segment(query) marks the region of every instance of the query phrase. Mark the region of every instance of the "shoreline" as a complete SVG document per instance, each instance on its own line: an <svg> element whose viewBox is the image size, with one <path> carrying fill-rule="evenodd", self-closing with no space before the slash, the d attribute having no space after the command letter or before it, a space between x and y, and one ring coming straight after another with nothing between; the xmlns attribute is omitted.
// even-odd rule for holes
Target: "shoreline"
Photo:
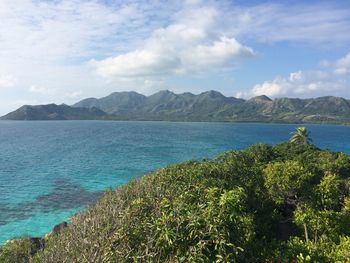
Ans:
<svg viewBox="0 0 350 263"><path fill-rule="evenodd" d="M127 122L146 123L153 123L151 122L158 123L205 123L212 124L210 123L235 124L265 124L288 125L320 125L320 126L324 125L345 126L350 126L350 121L349 123L337 122L289 122L271 121L267 122L261 121L215 121L205 120L201 121L181 120L139 120L107 119L68 119L56 120L52 119L48 120L42 119L44 120L19 120L1 119L0 117L0 122L72 122L76 121L87 122L91 121L102 122L122 122L129 123Z"/></svg>

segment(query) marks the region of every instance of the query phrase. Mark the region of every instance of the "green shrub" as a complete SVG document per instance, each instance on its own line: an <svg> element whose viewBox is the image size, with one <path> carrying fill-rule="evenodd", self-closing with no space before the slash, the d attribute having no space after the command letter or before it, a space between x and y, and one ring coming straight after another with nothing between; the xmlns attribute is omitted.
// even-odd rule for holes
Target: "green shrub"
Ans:
<svg viewBox="0 0 350 263"><path fill-rule="evenodd" d="M0 262L3 263L25 263L29 262L29 257L33 254L34 248L34 246L32 242L27 238L22 238L24 239L19 239L11 240L7 241L5 245L0 248Z"/></svg>

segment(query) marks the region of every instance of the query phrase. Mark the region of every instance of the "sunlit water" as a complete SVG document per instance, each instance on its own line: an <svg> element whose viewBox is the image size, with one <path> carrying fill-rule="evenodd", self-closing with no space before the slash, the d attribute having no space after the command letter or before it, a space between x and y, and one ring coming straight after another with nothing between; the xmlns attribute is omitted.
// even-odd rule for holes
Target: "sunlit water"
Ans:
<svg viewBox="0 0 350 263"><path fill-rule="evenodd" d="M240 149L256 143L267 143L274 144L289 139L290 133L299 125L271 124L198 123L140 122L72 121L27 122L0 121L0 244L8 239L23 235L40 236L50 231L55 224L67 219L72 215L97 199L106 188L119 186L138 176L167 165L191 159L200 159L204 157L213 157L220 152L232 149ZM311 132L312 140L318 147L350 153L350 127L330 125L305 125Z"/></svg>

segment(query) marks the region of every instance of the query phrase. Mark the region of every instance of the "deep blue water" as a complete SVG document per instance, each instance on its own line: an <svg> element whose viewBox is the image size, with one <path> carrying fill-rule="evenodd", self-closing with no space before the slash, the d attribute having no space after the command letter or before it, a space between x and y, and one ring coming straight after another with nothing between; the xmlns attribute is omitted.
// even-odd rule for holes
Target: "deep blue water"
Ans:
<svg viewBox="0 0 350 263"><path fill-rule="evenodd" d="M205 157L213 157L220 152L232 149L240 149L256 143L267 143L274 144L289 139L290 133L299 125L273 124L196 123L141 122L72 121L25 122L0 121L0 244L8 239L23 235L40 236L50 231L54 225L64 220L98 198L104 189L121 185L145 173L170 164L190 159L199 159ZM330 125L306 125L315 144L320 147L350 153L350 127Z"/></svg>

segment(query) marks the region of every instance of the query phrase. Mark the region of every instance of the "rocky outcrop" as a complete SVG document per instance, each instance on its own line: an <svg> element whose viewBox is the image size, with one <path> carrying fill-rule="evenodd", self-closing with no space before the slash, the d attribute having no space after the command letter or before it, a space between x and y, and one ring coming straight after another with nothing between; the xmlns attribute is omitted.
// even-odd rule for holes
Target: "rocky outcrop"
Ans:
<svg viewBox="0 0 350 263"><path fill-rule="evenodd" d="M32 256L36 254L38 252L45 249L45 245L50 236L61 234L63 230L67 228L68 227L68 223L64 221L54 226L54 227L51 232L43 237L27 237L20 240L27 241L29 241L31 245L30 246L30 255ZM12 241L7 241L10 242L14 242Z"/></svg>
<svg viewBox="0 0 350 263"><path fill-rule="evenodd" d="M31 243L32 245L30 254L33 255L37 253L39 251L44 249L45 245L45 238L41 237L29 237L28 239Z"/></svg>
<svg viewBox="0 0 350 263"><path fill-rule="evenodd" d="M51 233L53 235L60 234L64 229L68 227L68 223L64 221L64 222L58 224L54 226L54 227Z"/></svg>

